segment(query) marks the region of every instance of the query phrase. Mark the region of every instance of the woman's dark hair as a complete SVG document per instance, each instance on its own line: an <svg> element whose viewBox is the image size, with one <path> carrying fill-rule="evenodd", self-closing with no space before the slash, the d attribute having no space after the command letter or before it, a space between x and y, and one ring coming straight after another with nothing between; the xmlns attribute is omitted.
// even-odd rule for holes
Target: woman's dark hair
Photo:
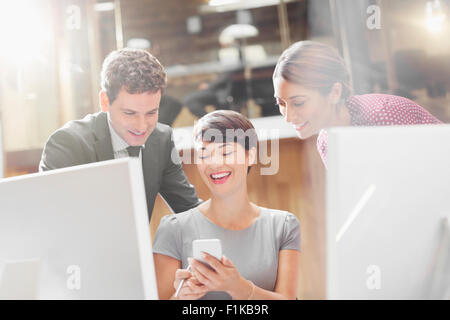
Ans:
<svg viewBox="0 0 450 320"><path fill-rule="evenodd" d="M162 65L155 57L145 50L125 48L124 49L113 51L106 57L103 63L101 75L101 87L107 94L110 104L113 103L122 87L130 94L149 92L155 93L161 90L161 95L166 87L166 74Z"/></svg>
<svg viewBox="0 0 450 320"><path fill-rule="evenodd" d="M302 85L307 88L319 90L322 95L326 95L330 93L332 88L335 83L341 83L342 87L342 92L341 99L346 100L351 94L350 75L346 65L343 59L333 47L322 43L311 41L301 41L293 44L283 52L278 61L273 74L274 79L280 77L290 82Z"/></svg>
<svg viewBox="0 0 450 320"><path fill-rule="evenodd" d="M229 110L218 110L207 114L198 120L194 127L193 133L195 141L199 141L221 143L234 142L238 143L247 151L253 148L257 148L258 140L256 131L252 123L243 115L237 112ZM249 165L248 171L249 173L251 167Z"/></svg>

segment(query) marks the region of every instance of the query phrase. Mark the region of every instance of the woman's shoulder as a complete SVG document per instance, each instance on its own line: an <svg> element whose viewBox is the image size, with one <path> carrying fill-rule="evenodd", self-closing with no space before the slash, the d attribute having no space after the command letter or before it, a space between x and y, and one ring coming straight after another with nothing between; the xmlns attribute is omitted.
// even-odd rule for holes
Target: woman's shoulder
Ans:
<svg viewBox="0 0 450 320"><path fill-rule="evenodd" d="M352 120L352 125L375 125L390 124L389 121L392 115L398 113L396 110L405 106L411 106L416 104L414 102L406 98L398 96L386 94L365 94L363 95L356 95L349 98L347 103Z"/></svg>
<svg viewBox="0 0 450 320"><path fill-rule="evenodd" d="M347 102L350 109L354 109L371 110L380 110L386 106L386 104L398 98L407 99L405 98L395 96L387 94L364 94L362 95L355 95L348 98Z"/></svg>
<svg viewBox="0 0 450 320"><path fill-rule="evenodd" d="M298 218L293 214L287 211L272 209L266 209L265 211L266 219L271 219L269 224L276 242L279 250L290 249L296 250L300 251L300 223Z"/></svg>
<svg viewBox="0 0 450 320"><path fill-rule="evenodd" d="M386 94L364 94L350 97L348 101L348 107L355 125L400 125L434 123L439 123L439 120L435 118L427 111L415 102L407 98L399 96Z"/></svg>
<svg viewBox="0 0 450 320"><path fill-rule="evenodd" d="M267 220L276 225L283 225L287 223L289 224L292 223L298 223L298 218L292 213L287 211L262 207L260 207L261 209L262 220Z"/></svg>
<svg viewBox="0 0 450 320"><path fill-rule="evenodd" d="M356 107L356 106L363 107L373 110L374 109L381 109L388 107L392 108L392 107L415 106L420 107L417 103L405 97L388 94L377 94L368 94L351 96L348 100L348 104L351 106Z"/></svg>
<svg viewBox="0 0 450 320"><path fill-rule="evenodd" d="M161 218L160 225L161 226L170 226L174 227L177 226L181 226L191 223L194 218L196 214L196 208L194 208L180 213L170 214L167 215Z"/></svg>

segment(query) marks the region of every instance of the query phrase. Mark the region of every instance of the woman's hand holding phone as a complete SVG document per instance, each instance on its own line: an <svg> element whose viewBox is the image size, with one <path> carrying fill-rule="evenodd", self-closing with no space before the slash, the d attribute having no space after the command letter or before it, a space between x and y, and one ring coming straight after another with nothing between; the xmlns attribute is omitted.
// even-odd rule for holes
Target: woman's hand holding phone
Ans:
<svg viewBox="0 0 450 320"><path fill-rule="evenodd" d="M221 262L207 253L203 252L202 254L202 258L209 266L209 267L196 259L188 258L190 265L192 269L192 273L196 280L203 285L209 291L224 291L231 295L234 298L243 298L245 299L252 294L253 286L251 283L242 277L237 269L231 261L231 260L224 256L222 256Z"/></svg>
<svg viewBox="0 0 450 320"><path fill-rule="evenodd" d="M254 285L242 277L239 272L230 259L222 255L221 242L217 239L200 239L193 241L193 252L194 258L188 258L189 264L189 269L178 269L175 275L174 286L176 290L176 298L181 299L199 299L209 291L223 291L228 293L234 298L245 299L253 295Z"/></svg>

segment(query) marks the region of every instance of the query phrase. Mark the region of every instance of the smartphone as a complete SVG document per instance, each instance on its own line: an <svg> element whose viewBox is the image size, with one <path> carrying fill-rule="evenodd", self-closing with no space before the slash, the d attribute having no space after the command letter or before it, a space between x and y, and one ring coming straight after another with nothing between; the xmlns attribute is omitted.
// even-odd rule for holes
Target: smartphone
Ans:
<svg viewBox="0 0 450 320"><path fill-rule="evenodd" d="M193 250L193 258L207 264L207 262L202 259L201 254L202 251L207 253L213 256L220 261L222 257L222 252L221 241L218 239L199 239L197 240L193 240L192 244Z"/></svg>

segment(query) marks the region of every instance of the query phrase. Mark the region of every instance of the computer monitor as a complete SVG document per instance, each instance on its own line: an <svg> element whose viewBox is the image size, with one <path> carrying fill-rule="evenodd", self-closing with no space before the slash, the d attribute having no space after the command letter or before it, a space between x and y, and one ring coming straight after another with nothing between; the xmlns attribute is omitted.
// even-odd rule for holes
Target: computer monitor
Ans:
<svg viewBox="0 0 450 320"><path fill-rule="evenodd" d="M27 282L33 282L33 274L37 282L35 297L39 299L158 299L152 252L149 224L141 162L137 159L126 158L61 169L0 180L0 272L4 271L0 278L0 294L2 298L12 298L7 294L17 283L14 298L19 298L24 274L29 273ZM33 292L25 292L25 298L33 297Z"/></svg>
<svg viewBox="0 0 450 320"><path fill-rule="evenodd" d="M379 127L356 127L334 128L329 129L328 151L326 231L327 258L327 299L433 299L450 298L450 236L448 219L450 215L450 125L445 125L421 126Z"/></svg>

